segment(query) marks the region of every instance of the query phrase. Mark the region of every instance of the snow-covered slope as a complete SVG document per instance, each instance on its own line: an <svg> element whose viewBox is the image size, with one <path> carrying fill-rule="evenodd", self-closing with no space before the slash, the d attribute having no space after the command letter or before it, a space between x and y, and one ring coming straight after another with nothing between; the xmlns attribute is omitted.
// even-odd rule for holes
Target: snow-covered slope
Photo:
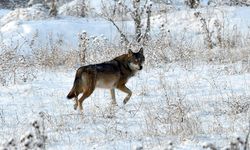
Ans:
<svg viewBox="0 0 250 150"><path fill-rule="evenodd" d="M12 21L4 26L0 29L2 37L3 43L6 43L8 45L15 45L24 43L20 51L31 51L29 45L33 39L35 39L34 48L40 48L49 43L49 39L52 38L54 42L61 40L63 41L62 45L63 49L62 50L72 49L76 49L78 45L78 35L83 31L87 32L88 37L94 36L98 36L102 35L111 41L116 41L120 38L116 31L114 26L113 26L108 22L104 20L84 19L69 17L70 18L58 19L54 19L34 21L24 21L20 20L16 21ZM130 26L130 24L127 25Z"/></svg>
<svg viewBox="0 0 250 150"><path fill-rule="evenodd" d="M70 48L73 49L77 48L78 44L78 34L83 31L86 31L89 37L92 36L104 35L110 42L115 43L119 42L119 34L114 26L107 21L99 18L89 18L87 19L83 18L60 16L53 19L36 18L36 20L32 20L32 15L36 15L37 9L35 6L33 9L29 8L23 12L25 13L32 12L31 15L23 15L21 14L17 15L18 11L10 12L8 14L1 18L1 25L0 27L2 42L14 46L21 44L23 50L27 51L30 47L30 42L36 37L38 42L36 46L40 48L43 45L49 44L48 35L53 35L53 40L63 40L62 49L66 50ZM248 33L250 22L248 15L250 11L249 7L234 7L222 6L220 7L212 7L206 8L206 7L194 10L187 9L173 10L165 14L154 16L152 16L152 21L151 34L153 37L158 35L162 28L163 29L169 32L171 37L175 39L180 39L184 38L188 42L195 43L192 48L204 47L204 33L200 19L205 18L209 29L212 34L212 38L216 41L217 31L215 25L215 21L223 30L223 37L233 32L236 32L244 38L238 40L244 40ZM122 30L129 35L134 32L134 26L132 21L118 22L118 24ZM196 14L200 14L197 18Z"/></svg>

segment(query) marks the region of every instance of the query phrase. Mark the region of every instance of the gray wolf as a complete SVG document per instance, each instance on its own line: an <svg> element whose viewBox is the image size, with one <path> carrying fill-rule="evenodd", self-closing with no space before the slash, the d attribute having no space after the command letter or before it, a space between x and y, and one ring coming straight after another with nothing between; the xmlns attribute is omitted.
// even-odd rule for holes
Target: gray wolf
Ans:
<svg viewBox="0 0 250 150"><path fill-rule="evenodd" d="M76 72L75 78L72 89L67 96L68 100L74 98L75 100L74 109L76 110L78 106L81 111L83 110L82 104L85 99L91 95L96 88L101 88L110 89L112 100L112 104L117 105L115 97L115 88L123 92L128 93L123 102L125 105L129 100L132 94L131 90L125 86L130 77L134 76L137 71L142 70L142 66L145 60L143 53L143 48L141 48L138 53L134 53L130 48L127 54L121 55L109 61L97 64L93 64L85 66L80 67ZM82 96L78 99L78 94L82 94Z"/></svg>

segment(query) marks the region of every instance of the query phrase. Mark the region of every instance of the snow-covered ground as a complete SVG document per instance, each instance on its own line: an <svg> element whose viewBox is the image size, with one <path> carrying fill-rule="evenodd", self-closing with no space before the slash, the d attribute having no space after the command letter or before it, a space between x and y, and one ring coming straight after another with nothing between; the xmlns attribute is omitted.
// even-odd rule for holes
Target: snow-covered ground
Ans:
<svg viewBox="0 0 250 150"><path fill-rule="evenodd" d="M226 65L215 65L209 66L200 64L190 70L188 70L175 64L165 66L169 69L163 68L146 68L129 81L128 86L133 92L133 96L127 105L123 106L122 101L126 95L116 90L118 105L115 107L111 105L111 98L108 90L97 89L84 103L84 114L83 116L73 109L73 101L69 100L65 98L71 88L74 77L74 71L47 71L41 72L37 79L30 83L16 85L5 87L1 87L0 100L1 124L0 141L7 141L13 137L20 137L30 131L32 121L37 120L45 122L45 133L48 137L48 141L46 145L47 149L134 149L141 147L148 149L163 149L169 147L168 143L172 142L174 149L201 149L204 144L209 142L217 144L221 148L229 145L227 144L238 137L245 138L248 127L249 111L249 101L250 73L236 74L228 71ZM41 119L39 114L44 114ZM242 106L242 110L238 107Z"/></svg>
<svg viewBox="0 0 250 150"><path fill-rule="evenodd" d="M171 9L165 14L152 15L152 37L158 38L161 30L167 31L170 39L177 43L183 40L187 43L193 43L187 49L197 48L202 50L206 48L204 44L204 35L200 18L205 18L209 29L213 36L211 42L216 42L218 28L214 27L217 21L223 30L222 38L228 36L238 42L235 49L240 50L230 53L233 59L226 63L208 62L203 59L187 59L169 63L164 62L156 57L156 53L162 53L156 49L150 49L150 45L155 45L155 43L149 44L149 47L145 47L146 52L146 63L144 69L128 81L128 87L134 92L130 100L125 106L121 102L126 95L120 91L116 91L118 106L111 106L111 96L108 90L97 89L84 103L84 115L73 109L73 101L65 99L72 86L75 74L75 67L80 64L71 64L70 68L61 66L50 69L36 64L28 69L30 73L34 72L35 77L32 81L20 82L0 86L0 148L8 143L13 137L17 144L26 136L34 132L32 125L33 121L38 121L42 127L42 134L48 137L44 140L46 149L172 149L202 149L206 143L212 143L219 148L226 148L239 137L244 140L249 131L250 105L249 99L250 95L249 50L241 51L249 48L249 41L250 11L249 7L238 7L220 6L218 7L204 7L193 10L186 8ZM120 40L116 28L110 23L103 19L97 18L82 18L59 15L55 18L50 18L43 10L33 11L37 8L30 8L12 11L8 10L0 10L0 54L8 48L17 48L21 54L43 48L56 41L61 41L61 54L65 51L78 48L78 34L85 30L89 38L95 36L105 38L114 45ZM111 59L117 52L111 53L101 52L99 47L99 54L94 54L88 62L99 62L106 58ZM132 21L118 22L122 28L129 36L134 30ZM174 50L165 48L168 54ZM241 55L242 60L233 58ZM0 64L1 71L6 64ZM93 53L93 49L88 52L88 56ZM8 73L0 76L13 76ZM183 59L190 55L184 53ZM13 68L14 75L19 74ZM157 62L157 66L150 63ZM18 144L20 150L22 144ZM196 17L198 11L200 16Z"/></svg>

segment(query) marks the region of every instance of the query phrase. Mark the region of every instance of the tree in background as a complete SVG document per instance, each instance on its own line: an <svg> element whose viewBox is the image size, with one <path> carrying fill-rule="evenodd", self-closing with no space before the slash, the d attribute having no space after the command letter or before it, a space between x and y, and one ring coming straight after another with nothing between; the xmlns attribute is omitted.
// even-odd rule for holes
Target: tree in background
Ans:
<svg viewBox="0 0 250 150"><path fill-rule="evenodd" d="M29 0L0 0L0 8L11 9L19 8L20 7L26 7Z"/></svg>
<svg viewBox="0 0 250 150"><path fill-rule="evenodd" d="M215 5L222 5L237 6L250 6L250 0L208 0L208 5L212 5L210 4Z"/></svg>
<svg viewBox="0 0 250 150"><path fill-rule="evenodd" d="M115 0L113 1L114 3L110 5L112 6L103 6L103 9L102 16L113 24L117 29L120 34L121 38L121 42L128 46L131 43L128 37L116 22L118 19L118 21L122 21L124 20L120 18L130 18L134 21L135 31L134 39L136 42L144 45L146 41L147 41L149 37L150 27L150 22L152 3L147 0L145 0L143 4L140 0L131 0L131 3L124 3L127 1L119 1ZM146 24L143 24L142 19L143 19L146 18Z"/></svg>
<svg viewBox="0 0 250 150"><path fill-rule="evenodd" d="M47 6L48 0L29 0L28 5L29 6L31 6L37 4L44 4L42 5Z"/></svg>
<svg viewBox="0 0 250 150"><path fill-rule="evenodd" d="M242 6L250 6L250 0L229 0L229 5L233 5Z"/></svg>
<svg viewBox="0 0 250 150"><path fill-rule="evenodd" d="M50 15L53 16L57 16L57 11L58 13L57 8L56 0L51 0L51 6L49 12Z"/></svg>
<svg viewBox="0 0 250 150"><path fill-rule="evenodd" d="M75 0L71 1L67 3L62 3L62 0L61 2L61 6L58 10L58 13L62 15L66 15L80 17L84 17L88 16L89 10L90 10L89 1L91 0Z"/></svg>
<svg viewBox="0 0 250 150"><path fill-rule="evenodd" d="M200 0L185 0L185 4L191 8L197 8L200 4Z"/></svg>

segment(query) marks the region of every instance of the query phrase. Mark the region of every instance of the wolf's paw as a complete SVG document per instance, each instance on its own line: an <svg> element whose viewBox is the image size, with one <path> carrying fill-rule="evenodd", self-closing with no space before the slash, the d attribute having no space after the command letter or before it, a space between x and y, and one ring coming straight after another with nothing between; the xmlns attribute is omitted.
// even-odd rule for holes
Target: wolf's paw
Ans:
<svg viewBox="0 0 250 150"><path fill-rule="evenodd" d="M79 104L74 104L74 110L76 110L78 105Z"/></svg>
<svg viewBox="0 0 250 150"><path fill-rule="evenodd" d="M112 102L111 105L113 106L117 106L119 105L115 102Z"/></svg>
<svg viewBox="0 0 250 150"><path fill-rule="evenodd" d="M128 101L129 100L124 100L123 102L124 106Z"/></svg>

